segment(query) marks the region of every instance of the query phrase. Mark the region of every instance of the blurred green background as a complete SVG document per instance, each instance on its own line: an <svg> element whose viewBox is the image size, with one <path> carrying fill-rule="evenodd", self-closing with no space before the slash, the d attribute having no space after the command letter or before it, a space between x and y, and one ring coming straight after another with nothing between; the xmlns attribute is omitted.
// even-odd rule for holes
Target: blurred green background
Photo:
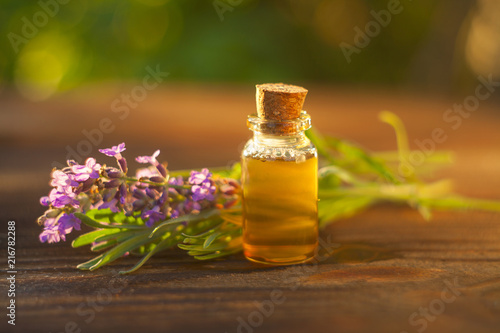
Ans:
<svg viewBox="0 0 500 333"><path fill-rule="evenodd" d="M476 75L498 77L500 64L500 2L496 0L400 0L216 0L206 1L184 0L116 0L103 1L89 0L50 0L34 1L2 0L0 15L0 87L12 87L24 97L33 100L43 100L61 92L97 82L139 80L144 76L144 67L157 64L170 73L168 81L257 83L279 81L304 84L311 82L345 85L377 86L447 94L468 91L477 84ZM340 44L345 43L355 46L356 26L363 32L370 22L376 22L373 12L387 11L389 5L398 5L399 13L391 15L389 23L374 30L366 46L351 54L351 62L347 61Z"/></svg>

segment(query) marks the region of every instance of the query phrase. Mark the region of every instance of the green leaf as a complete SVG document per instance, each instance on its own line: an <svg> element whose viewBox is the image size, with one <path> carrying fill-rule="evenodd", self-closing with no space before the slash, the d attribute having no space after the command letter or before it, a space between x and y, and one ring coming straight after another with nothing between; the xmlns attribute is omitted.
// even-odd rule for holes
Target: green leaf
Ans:
<svg viewBox="0 0 500 333"><path fill-rule="evenodd" d="M319 201L318 206L319 213L320 227L322 227L338 219L350 217L372 205L376 201L372 198L368 197L342 197L337 199L323 200Z"/></svg>
<svg viewBox="0 0 500 333"><path fill-rule="evenodd" d="M83 270L88 270L102 259L103 255L103 254L100 255L86 262L77 265L77 268Z"/></svg>
<svg viewBox="0 0 500 333"><path fill-rule="evenodd" d="M455 195L441 198L422 199L418 202L424 204L427 206L434 209L449 210L476 210L493 211L500 212L500 201L478 199L468 198Z"/></svg>
<svg viewBox="0 0 500 333"><path fill-rule="evenodd" d="M139 230L131 230L117 229L120 231L111 234L99 236L95 241L98 242L106 241L111 239L115 239L119 242L120 242L129 238L135 235L139 232L139 233L143 231Z"/></svg>
<svg viewBox="0 0 500 333"><path fill-rule="evenodd" d="M204 212L200 212L199 214L189 214L176 218L167 220L159 225L151 232L149 237L151 237L161 230L173 224L177 224L183 222L190 222L206 220L218 215L220 211L217 209L211 209Z"/></svg>
<svg viewBox="0 0 500 333"><path fill-rule="evenodd" d="M388 111L384 111L379 114L379 119L393 127L396 135L399 157L399 170L408 170L408 174L404 176L408 179L415 180L414 168L410 169L404 167L408 160L410 152L408 139L407 134L405 127L403 123L399 117L393 113Z"/></svg>
<svg viewBox="0 0 500 333"><path fill-rule="evenodd" d="M230 169L221 170L217 170L211 169L209 170L214 174L219 175L220 177L233 179L238 180L241 178L241 164L239 163L234 163Z"/></svg>
<svg viewBox="0 0 500 333"><path fill-rule="evenodd" d="M130 231L124 231L112 234L99 237L94 241L99 243L91 247L91 250L95 252L108 248L111 246L135 237L141 231L132 230Z"/></svg>
<svg viewBox="0 0 500 333"><path fill-rule="evenodd" d="M430 221L430 220L432 217L432 213L430 207L427 206L422 204L417 205L417 207L418 211L426 221Z"/></svg>
<svg viewBox="0 0 500 333"><path fill-rule="evenodd" d="M115 239L112 239L105 242L101 242L96 244L91 247L91 251L96 252L98 252L105 249L110 247L118 243L119 242Z"/></svg>
<svg viewBox="0 0 500 333"><path fill-rule="evenodd" d="M194 238L192 239L200 238L204 238L208 236L216 230L220 225L220 224L214 227L213 227L207 231L196 235L192 235L184 233L181 234L187 239L190 238L188 239Z"/></svg>
<svg viewBox="0 0 500 333"><path fill-rule="evenodd" d="M105 228L109 229L113 228L130 229L149 229L149 228L145 226L126 224L107 224L99 222L93 219L89 216L85 214L81 213L74 213L76 217L80 219L83 223L91 227L98 228Z"/></svg>
<svg viewBox="0 0 500 333"><path fill-rule="evenodd" d="M310 129L306 131L306 135L312 143L313 143L317 150L319 155L320 155L327 159L331 164L335 164L335 160L334 156L330 153L327 142L326 141L320 133L315 130L311 128L312 129Z"/></svg>
<svg viewBox="0 0 500 333"><path fill-rule="evenodd" d="M331 165L319 169L318 173L319 177L319 182L318 184L320 188L329 189L336 188L343 182L350 184L358 184L362 183L361 180L357 179L352 173L340 167ZM330 179L334 178L335 180Z"/></svg>
<svg viewBox="0 0 500 333"><path fill-rule="evenodd" d="M221 236L221 232L214 232L214 233L207 237L203 245L204 250L205 249L209 248L209 247L212 243L220 234Z"/></svg>
<svg viewBox="0 0 500 333"><path fill-rule="evenodd" d="M338 151L343 154L355 163L361 164L363 163L368 166L370 170L379 175L388 181L395 184L399 184L400 182L395 174L381 161L371 156L369 152L353 144L351 144L344 140L340 140L335 138L328 137L326 140L327 144Z"/></svg>
<svg viewBox="0 0 500 333"><path fill-rule="evenodd" d="M203 245L197 244L193 245L183 244L178 244L178 247L185 250L188 250L204 252L210 252L223 250L228 248L229 247L229 243L225 241L219 241L214 243L214 242L209 246L205 247L203 243Z"/></svg>
<svg viewBox="0 0 500 333"><path fill-rule="evenodd" d="M130 252L138 247L147 243L151 241L148 237L149 232L146 231L135 236L117 245L110 250L103 254L101 260L90 267L90 270L94 270L123 256L126 252Z"/></svg>
<svg viewBox="0 0 500 333"><path fill-rule="evenodd" d="M455 153L451 151L447 151L443 150L444 151L434 151L433 154L426 156L425 164L432 164L449 165L454 163L456 158ZM376 152L372 152L371 154L374 158L379 159L387 163L394 163L399 161L399 153L396 151L380 151ZM418 152L418 150L410 150L409 153L410 154Z"/></svg>
<svg viewBox="0 0 500 333"><path fill-rule="evenodd" d="M208 260L222 257L230 255L236 253L240 252L243 249L239 248L235 248L235 249L223 251L218 251L213 253L207 254L198 255L194 255L194 258L200 260Z"/></svg>
<svg viewBox="0 0 500 333"><path fill-rule="evenodd" d="M204 239L202 238L194 238L188 237L190 238L186 238L183 240L183 244L189 244L193 245L195 244L202 245L204 243Z"/></svg>
<svg viewBox="0 0 500 333"><path fill-rule="evenodd" d="M136 224L145 225L144 221L140 217L138 218L132 216L128 216L121 212L114 212L109 209L94 209L86 212L86 215L93 219L97 221L110 223L127 224Z"/></svg>
<svg viewBox="0 0 500 333"><path fill-rule="evenodd" d="M72 247L75 248L90 244L94 242L96 238L106 235L113 234L120 231L120 229L114 228L112 229L101 229L89 232L79 236L72 242Z"/></svg>
<svg viewBox="0 0 500 333"><path fill-rule="evenodd" d="M130 269L125 271L120 271L120 274L126 274L131 273L139 269L143 265L155 254L160 251L171 247L175 244L176 240L172 238L168 238L161 241L148 253L135 265Z"/></svg>

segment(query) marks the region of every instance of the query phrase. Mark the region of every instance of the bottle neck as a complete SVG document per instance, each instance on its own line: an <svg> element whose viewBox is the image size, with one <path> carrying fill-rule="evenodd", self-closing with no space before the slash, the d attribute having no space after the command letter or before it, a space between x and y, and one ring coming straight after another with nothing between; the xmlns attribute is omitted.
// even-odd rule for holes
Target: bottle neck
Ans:
<svg viewBox="0 0 500 333"><path fill-rule="evenodd" d="M306 135L304 131L299 131L293 134L289 135L280 135L265 133L257 131L253 131L253 140L256 144L265 146L276 147L297 147L304 146L309 144L309 140Z"/></svg>

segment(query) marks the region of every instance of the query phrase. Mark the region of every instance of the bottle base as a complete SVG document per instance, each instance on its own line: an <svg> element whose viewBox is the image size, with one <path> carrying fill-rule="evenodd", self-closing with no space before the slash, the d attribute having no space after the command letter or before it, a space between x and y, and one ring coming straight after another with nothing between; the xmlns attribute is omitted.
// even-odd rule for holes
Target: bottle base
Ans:
<svg viewBox="0 0 500 333"><path fill-rule="evenodd" d="M289 265L300 264L308 262L314 258L314 254L317 244L312 245L294 246L254 246L246 244L244 246L244 255L248 260L256 263L275 266L278 265Z"/></svg>

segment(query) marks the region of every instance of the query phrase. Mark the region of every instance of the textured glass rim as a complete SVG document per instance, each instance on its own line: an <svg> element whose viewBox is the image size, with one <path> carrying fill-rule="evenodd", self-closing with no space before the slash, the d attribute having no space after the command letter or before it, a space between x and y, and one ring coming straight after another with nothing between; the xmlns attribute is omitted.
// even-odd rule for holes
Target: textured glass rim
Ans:
<svg viewBox="0 0 500 333"><path fill-rule="evenodd" d="M247 125L249 129L253 131L264 132L273 132L281 128L285 129L286 127L288 133L291 130L296 131L294 132L304 131L311 128L311 118L309 114L305 111L301 111L299 118L288 120L281 121L269 120L258 117L256 113L249 115L247 121Z"/></svg>

